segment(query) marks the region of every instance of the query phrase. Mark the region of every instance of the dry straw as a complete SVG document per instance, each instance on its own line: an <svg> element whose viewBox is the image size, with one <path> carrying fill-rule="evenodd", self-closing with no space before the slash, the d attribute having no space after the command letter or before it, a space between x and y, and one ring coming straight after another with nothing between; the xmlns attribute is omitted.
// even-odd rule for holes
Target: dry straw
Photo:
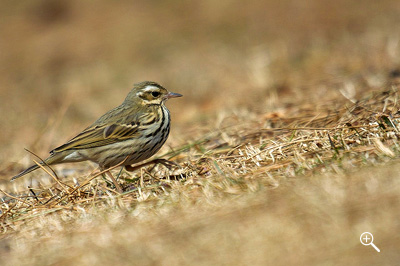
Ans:
<svg viewBox="0 0 400 266"><path fill-rule="evenodd" d="M182 185L178 188L191 190L198 185L199 180L208 180L203 191L207 194L224 193L233 194L248 190L256 190L259 185L275 188L284 180L296 175L317 172L337 172L367 164L375 164L387 161L399 154L398 138L399 134L398 89L394 86L389 86L389 90L374 92L353 104L346 101L334 102L320 106L316 112L310 109L308 105L298 108L294 116L289 114L257 114L255 120L232 124L205 135L200 139L183 145L161 156L179 162L182 168L169 170L163 166L154 167L135 172L132 176L123 170L118 173L119 180L124 192L119 194L106 178L100 178L106 171L94 173L78 178L80 184L69 179L61 180L41 165L42 171L52 178L51 185L40 185L36 188L30 188L14 193L2 191L0 207L0 227L3 232L14 229L16 223L62 211L74 212L87 206L117 205L122 202L143 201L150 196L155 200L161 195L166 194L175 181ZM274 126L266 128L263 120ZM108 170L118 170L116 166Z"/></svg>

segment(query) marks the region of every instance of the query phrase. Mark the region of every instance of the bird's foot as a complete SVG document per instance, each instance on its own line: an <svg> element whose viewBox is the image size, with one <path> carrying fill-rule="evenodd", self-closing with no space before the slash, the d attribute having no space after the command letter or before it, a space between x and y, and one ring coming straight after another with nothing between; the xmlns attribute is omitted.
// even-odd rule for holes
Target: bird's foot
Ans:
<svg viewBox="0 0 400 266"><path fill-rule="evenodd" d="M169 169L173 167L176 167L181 168L181 166L175 162L164 159L156 159L142 164L133 166L129 165L126 165L125 168L127 171L132 172L145 166L152 164L154 164L153 168L151 169L152 171L156 164L161 164L165 166Z"/></svg>

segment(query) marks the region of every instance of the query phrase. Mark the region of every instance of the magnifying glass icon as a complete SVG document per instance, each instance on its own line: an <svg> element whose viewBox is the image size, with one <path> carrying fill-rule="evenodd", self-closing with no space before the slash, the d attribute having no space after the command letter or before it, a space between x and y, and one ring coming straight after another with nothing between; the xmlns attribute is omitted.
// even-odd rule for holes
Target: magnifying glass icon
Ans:
<svg viewBox="0 0 400 266"><path fill-rule="evenodd" d="M360 239L361 244L366 245L364 246L370 245L378 252L380 252L380 250L373 242L373 236L372 234L368 232L365 232L361 234Z"/></svg>

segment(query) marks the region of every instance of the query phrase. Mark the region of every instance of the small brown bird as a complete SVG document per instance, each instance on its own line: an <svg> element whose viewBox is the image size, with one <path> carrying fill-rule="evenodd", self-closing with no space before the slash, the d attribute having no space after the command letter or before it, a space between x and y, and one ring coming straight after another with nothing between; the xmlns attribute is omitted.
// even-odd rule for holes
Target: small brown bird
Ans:
<svg viewBox="0 0 400 266"><path fill-rule="evenodd" d="M127 169L134 170L130 165L140 162L149 158L157 152L163 145L167 139L170 131L170 115L169 111L164 104L168 99L182 96L181 94L169 92L162 86L154 82L148 81L135 84L121 105L109 111L102 116L90 126L66 143L50 151L50 156L43 161L42 165L53 165L62 163L79 162L89 160L98 164L101 169L106 169L122 162ZM10 179L14 180L39 168L39 165L33 165Z"/></svg>

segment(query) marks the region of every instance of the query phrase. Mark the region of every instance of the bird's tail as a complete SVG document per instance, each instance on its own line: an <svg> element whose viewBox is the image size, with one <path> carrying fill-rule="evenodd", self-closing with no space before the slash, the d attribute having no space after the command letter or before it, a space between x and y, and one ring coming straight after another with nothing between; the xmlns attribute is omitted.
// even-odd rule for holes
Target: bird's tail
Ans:
<svg viewBox="0 0 400 266"><path fill-rule="evenodd" d="M57 164L61 162L65 156L64 154L58 153L53 153L47 158L43 160L45 161L38 163L43 166L48 165L52 165ZM31 172L40 168L37 164L31 166L25 170L11 178L10 182L11 181L15 181L14 180L27 174Z"/></svg>
<svg viewBox="0 0 400 266"><path fill-rule="evenodd" d="M23 176L41 167L39 167L39 166L35 164L36 165L33 165L26 169L20 173L16 175L11 178L11 181L13 181L18 178Z"/></svg>

